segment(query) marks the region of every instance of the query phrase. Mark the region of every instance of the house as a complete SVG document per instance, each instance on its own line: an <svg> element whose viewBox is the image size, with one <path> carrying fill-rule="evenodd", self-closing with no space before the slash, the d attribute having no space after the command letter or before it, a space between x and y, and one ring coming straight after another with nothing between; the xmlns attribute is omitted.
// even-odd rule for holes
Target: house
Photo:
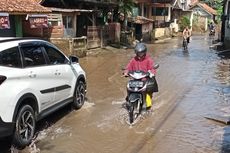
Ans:
<svg viewBox="0 0 230 153"><path fill-rule="evenodd" d="M174 0L172 6L172 21L175 21L172 24L172 28L174 28L174 32L182 31L184 27L184 26L185 25L181 24L184 17L187 17L190 21L190 27L192 24L191 25L192 21L192 18L191 20L192 15L192 11L190 10L189 9L191 4L193 0ZM175 30L176 29L178 30Z"/></svg>
<svg viewBox="0 0 230 153"><path fill-rule="evenodd" d="M137 5L139 9L139 16L144 16L142 17L148 18L152 20L154 20L154 26L156 27L165 26L165 23L167 23L171 21L171 12L172 4L171 6L172 0L137 0ZM168 25L169 27L169 24Z"/></svg>
<svg viewBox="0 0 230 153"><path fill-rule="evenodd" d="M69 38L73 38L78 37L87 36L87 28L88 24L85 23L85 20L93 22L91 24L91 25L95 24L94 10L76 9L70 9L62 8L48 7L53 11L48 16L49 27L52 29L61 29L59 30L63 32L61 33L53 33L52 30L48 30L50 31L50 37L53 38L63 38L61 37Z"/></svg>
<svg viewBox="0 0 230 153"><path fill-rule="evenodd" d="M140 41L142 38L142 41L150 41L151 39L151 34L153 30L153 20L148 18L146 18L142 16L137 16L134 18L130 18L133 20L128 22L133 24L132 25L134 29L134 33L135 39Z"/></svg>
<svg viewBox="0 0 230 153"><path fill-rule="evenodd" d="M116 33L121 31L116 31L116 24L113 24L113 16L118 6L117 0L109 0L111 1L103 0L100 1L96 0L41 0L40 4L52 10L52 13L48 17L48 21L52 29L55 28L63 29L63 38L69 38L78 39L82 38L86 39L87 44L87 48L93 48L100 47L107 42L115 40ZM57 38L55 34L50 34L50 38ZM51 17L56 15L56 19ZM60 23L54 20L57 20L61 22L61 25ZM47 30L51 32L53 30Z"/></svg>
<svg viewBox="0 0 230 153"><path fill-rule="evenodd" d="M193 14L192 12L191 20L194 21L195 23L199 23L199 27L200 25L202 30L203 29L205 32L208 28L208 22L210 21L214 22L216 21L217 11L212 8L206 4L198 1L197 1L191 6L190 10L192 10ZM195 24L193 22L191 23Z"/></svg>
<svg viewBox="0 0 230 153"><path fill-rule="evenodd" d="M165 34L165 28L169 28L169 27L171 20L171 4L172 0L163 0L165 1L159 0L137 0L136 3L136 7L133 12L137 12L132 18L130 22L133 22L129 25L133 25L135 30L134 35L137 40L141 39L144 41L150 41L158 37L164 36ZM162 33L159 36L158 33ZM162 31L160 32L155 32L157 31Z"/></svg>
<svg viewBox="0 0 230 153"><path fill-rule="evenodd" d="M191 11L189 11L190 7L190 6L192 2L191 0L174 0L172 6L172 20L179 20L182 18L180 17L186 16L190 17L191 15Z"/></svg>
<svg viewBox="0 0 230 153"><path fill-rule="evenodd" d="M51 12L51 10L42 6L34 0L1 0L0 3L0 21L1 19L0 26L0 36L3 37L10 37L37 36L41 36L44 28L48 26L47 18L46 14Z"/></svg>
<svg viewBox="0 0 230 153"><path fill-rule="evenodd" d="M190 5L192 0L137 0L138 7L140 11L139 15L150 19L153 20L153 29L154 33L153 35L155 38L168 36L175 35L172 33L176 32L176 34L179 30L179 26L178 24L181 20L183 16L187 16L190 20L192 15L192 11L190 9L189 11ZM192 22L191 20L190 23Z"/></svg>
<svg viewBox="0 0 230 153"><path fill-rule="evenodd" d="M113 21L110 16L114 14L114 10L117 8L118 4L115 0L106 1L108 0L100 0L102 1L94 0L60 0L41 0L40 4L46 7L51 8L53 13L59 13L62 15L65 32L65 36L78 37L87 35L87 30L88 26L104 25L108 23ZM74 29L74 34L73 32Z"/></svg>

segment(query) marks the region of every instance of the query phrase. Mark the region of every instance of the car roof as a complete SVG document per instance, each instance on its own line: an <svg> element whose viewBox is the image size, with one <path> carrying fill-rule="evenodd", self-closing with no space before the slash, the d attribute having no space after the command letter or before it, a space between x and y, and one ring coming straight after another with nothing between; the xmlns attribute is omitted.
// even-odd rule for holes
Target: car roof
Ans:
<svg viewBox="0 0 230 153"><path fill-rule="evenodd" d="M35 41L46 42L46 43L48 42L38 38L27 38L11 37L0 37L0 51L10 48L18 46L19 43L28 42Z"/></svg>

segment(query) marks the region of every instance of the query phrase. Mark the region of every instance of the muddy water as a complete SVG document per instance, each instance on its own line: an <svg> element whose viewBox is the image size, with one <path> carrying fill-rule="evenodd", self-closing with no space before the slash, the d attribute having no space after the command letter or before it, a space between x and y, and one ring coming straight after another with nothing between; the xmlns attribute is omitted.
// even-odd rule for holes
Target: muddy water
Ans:
<svg viewBox="0 0 230 153"><path fill-rule="evenodd" d="M77 111L65 111L61 116L45 129L41 130L34 145L21 152L29 152L30 149L36 152L47 153L154 153L205 153L230 152L230 128L222 124L204 118L209 115L218 114L225 116L230 115L230 60L220 58L215 51L209 48L211 41L208 37L202 36L193 36L188 52L184 52L181 48L181 40L177 39L173 39L155 44L148 44L149 53L160 66L158 70L157 77L160 92L154 94L154 103L152 112L144 113L132 127L127 122L127 113L123 106L126 90L125 88L127 79L122 77L122 69L133 55L133 50L114 49L113 51L97 52L93 52L87 57L80 59L81 66L86 70L88 86L87 97L87 101L82 109ZM48 124L52 123L52 116L50 120Z"/></svg>

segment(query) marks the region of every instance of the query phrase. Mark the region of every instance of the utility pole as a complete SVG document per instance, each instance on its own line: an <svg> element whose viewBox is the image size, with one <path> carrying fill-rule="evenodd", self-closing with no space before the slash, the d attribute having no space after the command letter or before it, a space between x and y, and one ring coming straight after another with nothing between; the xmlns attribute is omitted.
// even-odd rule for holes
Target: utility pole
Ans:
<svg viewBox="0 0 230 153"><path fill-rule="evenodd" d="M223 8L222 13L223 11L221 19L222 22L221 27L221 38L220 38L222 42L224 42L225 32L225 25L226 27L225 23L227 18L225 12L225 6L226 8L225 4L227 3L227 0L224 0L223 3Z"/></svg>
<svg viewBox="0 0 230 153"><path fill-rule="evenodd" d="M165 18L166 10L166 0L164 0L164 26L164 28L166 23L165 22L166 22Z"/></svg>

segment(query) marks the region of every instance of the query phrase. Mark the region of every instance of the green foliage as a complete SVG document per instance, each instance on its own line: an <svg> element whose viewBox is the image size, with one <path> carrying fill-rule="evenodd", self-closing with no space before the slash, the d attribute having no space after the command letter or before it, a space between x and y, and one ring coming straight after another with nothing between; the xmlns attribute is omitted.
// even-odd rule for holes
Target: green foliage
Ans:
<svg viewBox="0 0 230 153"><path fill-rule="evenodd" d="M180 20L180 29L183 30L187 25L189 28L190 24L190 20L188 16L183 16Z"/></svg>
<svg viewBox="0 0 230 153"><path fill-rule="evenodd" d="M119 0L119 6L118 10L120 14L121 12L124 16L123 29L126 29L127 25L127 18L129 14L132 15L134 6L135 6L134 0Z"/></svg>
<svg viewBox="0 0 230 153"><path fill-rule="evenodd" d="M132 10L134 7L134 1L132 0L119 0L119 12L122 13L126 16L129 14L132 14Z"/></svg>

